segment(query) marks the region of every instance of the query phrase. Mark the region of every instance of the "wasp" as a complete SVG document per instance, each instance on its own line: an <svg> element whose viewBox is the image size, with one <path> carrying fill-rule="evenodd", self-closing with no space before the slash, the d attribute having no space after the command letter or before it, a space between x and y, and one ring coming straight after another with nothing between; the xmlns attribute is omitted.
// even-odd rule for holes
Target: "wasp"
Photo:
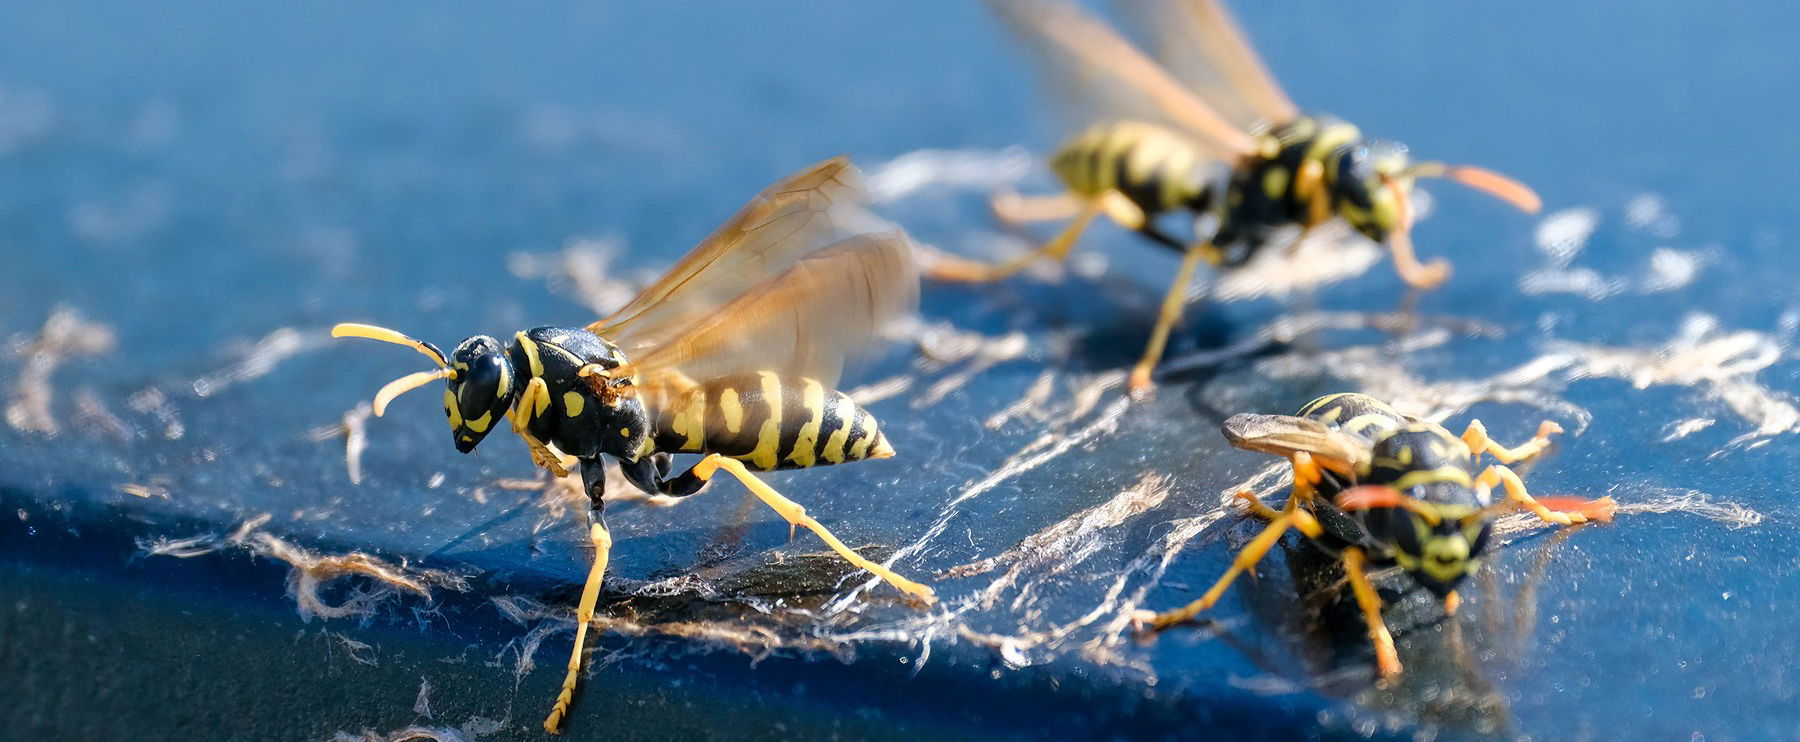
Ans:
<svg viewBox="0 0 1800 742"><path fill-rule="evenodd" d="M872 344L886 323L917 308L919 280L911 242L903 232L858 232L871 222L857 204L867 201L856 169L841 156L797 172L767 188L661 277L611 316L584 327L541 327L518 332L506 343L486 335L470 336L447 355L436 346L376 325L337 324L333 336L367 338L411 347L429 357L437 369L409 374L379 389L372 408L378 417L397 396L436 380L446 381L443 402L456 450L467 454L503 423L528 444L535 464L565 477L564 454L577 460L589 508L589 538L596 553L577 606L577 632L565 679L544 728L556 734L572 700L588 626L593 616L612 541L602 516L605 459L616 460L626 480L647 493L681 497L695 493L722 469L790 523L814 531L835 553L921 602L934 601L934 591L854 552L811 516L751 473L814 467L893 457L896 452L872 415L835 386L846 358ZM686 471L671 477L674 454L701 455Z"/></svg>
<svg viewBox="0 0 1800 742"><path fill-rule="evenodd" d="M988 0L1002 18L1052 67L1050 76L1073 95L1072 108L1098 122L1053 153L1049 164L1067 192L1052 196L997 195L991 203L997 216L1009 223L1073 218L1062 232L1036 250L993 265L946 257L930 267L930 277L951 281L992 281L1011 275L1039 259L1063 260L1099 214L1184 256L1144 352L1129 378L1134 395L1151 390L1151 374L1181 313L1188 285L1201 261L1221 270L1240 265L1293 226L1302 229L1296 245L1313 229L1337 217L1374 242L1387 244L1400 277L1411 287L1429 289L1448 279L1450 265L1441 259L1422 265L1413 252L1411 192L1415 178L1445 177L1489 193L1531 213L1542 205L1532 189L1504 176L1475 167L1411 161L1402 146L1367 142L1356 126L1326 114L1302 114L1273 79L1225 8L1214 0L1144 0L1122 4L1152 30L1158 55L1154 60L1106 24L1067 0ZM1193 217L1192 242L1172 235L1158 223L1181 213Z"/></svg>
<svg viewBox="0 0 1800 742"><path fill-rule="evenodd" d="M1460 601L1456 591L1461 582L1476 572L1490 543L1493 520L1507 510L1526 509L1547 522L1563 525L1610 520L1616 507L1612 499L1534 498L1510 465L1541 454L1561 427L1545 420L1531 440L1512 448L1493 442L1480 420L1472 420L1459 438L1440 425L1400 414L1385 402L1363 394L1339 393L1314 399L1295 416L1242 414L1226 419L1222 431L1232 446L1288 458L1295 482L1284 509L1274 510L1246 491L1237 494L1269 526L1240 551L1230 568L1200 598L1179 609L1161 613L1143 611L1134 616L1139 625L1155 631L1187 621L1212 607L1237 576L1253 567L1292 528L1342 564L1355 599L1364 615L1380 673L1389 677L1402 669L1381 613L1381 602L1368 576L1369 569L1395 566L1441 601L1447 614L1454 614ZM1506 500L1496 503L1491 497L1495 486L1505 487ZM1500 462L1476 470L1483 453Z"/></svg>

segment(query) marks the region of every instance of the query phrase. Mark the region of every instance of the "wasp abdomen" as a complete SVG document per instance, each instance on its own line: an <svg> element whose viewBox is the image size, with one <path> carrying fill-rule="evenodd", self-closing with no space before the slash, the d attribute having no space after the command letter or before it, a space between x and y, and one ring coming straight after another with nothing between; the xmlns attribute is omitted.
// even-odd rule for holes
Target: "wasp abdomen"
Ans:
<svg viewBox="0 0 1800 742"><path fill-rule="evenodd" d="M802 468L892 456L894 452L872 416L843 393L827 388L817 380L762 372L721 378L694 386L660 407L656 414L656 449L671 453L715 453L739 460L760 471Z"/></svg>
<svg viewBox="0 0 1800 742"><path fill-rule="evenodd" d="M1300 409L1299 416L1315 419L1371 442L1387 434L1406 426L1410 421L1383 401L1367 395L1356 393L1341 393L1319 397Z"/></svg>
<svg viewBox="0 0 1800 742"><path fill-rule="evenodd" d="M1051 157L1051 167L1071 191L1084 196L1095 197L1117 190L1149 215L1193 206L1202 201L1208 187L1207 166L1209 159L1188 137L1158 126L1139 122L1116 122L1091 128L1065 145Z"/></svg>

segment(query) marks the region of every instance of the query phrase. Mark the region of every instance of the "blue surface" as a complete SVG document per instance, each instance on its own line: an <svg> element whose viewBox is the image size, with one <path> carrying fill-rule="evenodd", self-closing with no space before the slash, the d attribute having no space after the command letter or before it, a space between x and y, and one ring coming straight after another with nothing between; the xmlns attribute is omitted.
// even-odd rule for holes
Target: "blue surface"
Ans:
<svg viewBox="0 0 1800 742"><path fill-rule="evenodd" d="M741 593L614 598L612 615L764 626L786 646L822 636L855 651L852 664L789 646L761 665L703 638L606 636L570 734L652 737L717 712L714 736L783 736L772 716L814 733L1150 737L1210 731L1262 736L1784 739L1800 726L1800 633L1789 609L1800 586L1800 545L1792 538L1795 431L1733 410L1793 404L1799 387L1794 196L1793 10L1775 3L1665 3L1620 7L1555 3L1239 4L1238 15L1294 98L1435 158L1493 166L1534 185L1548 216L1527 218L1451 185L1433 188L1435 211L1416 236L1422 252L1455 262L1453 282L1421 300L1423 342L1365 330L1322 331L1167 379L1155 404L1135 406L1042 466L985 488L982 480L1041 437L1082 432L1118 404L1115 390L1089 415L984 425L1053 368L1060 400L1086 376L1127 366L1142 343L1172 260L1113 229L1096 230L1082 252L1107 257L1105 276L926 290L924 316L992 336L1020 332L1030 350L922 409L907 402L954 370L919 369L904 347L852 381L914 374L914 391L875 405L901 458L773 478L849 541L905 551L895 568L921 577L994 556L1158 472L1173 479L1162 500L1008 571L936 582L946 606L923 614L803 556L819 547L723 486L677 508L619 507L613 595L702 566ZM532 738L568 645L553 633L524 683L485 663L525 633L488 600L510 594L567 606L586 563L573 522L547 520L535 494L488 484L531 474L522 446L499 435L472 458L454 455L430 395L404 399L371 427L362 485L349 484L340 443L307 437L419 360L402 350L320 340L333 321L375 320L436 341L591 318L566 286L509 272L510 254L551 254L582 238L621 244L609 270L636 278L668 264L764 184L806 163L845 152L871 170L921 149L1046 152L1065 134L1032 90L1026 60L975 2L764 8L688 1L615 7L317 4L289 8L181 2L0 4L0 332L29 338L60 305L115 331L114 351L68 361L53 374L58 436L0 428L0 500L20 517L1 531L16 607L1 656L2 730L174 738L197 728L170 709L186 704L221 724L241 713L275 737L504 719L498 737ZM1121 596L1159 609L1188 601L1254 529L1223 514L1165 557L1166 538L1268 462L1224 445L1216 424L1233 411L1287 412L1322 392L1396 384L1400 371L1434 387L1400 384L1425 411L1482 418L1498 439L1524 438L1546 414L1574 432L1526 475L1536 489L1659 507L1691 489L1764 516L1750 528L1689 512L1634 512L1566 537L1522 533L1493 563L1494 589L1449 623L1417 605L1395 608L1407 680L1372 691L1358 626L1300 605L1291 574L1310 575L1299 555L1278 557L1214 611L1219 623L1139 644L1117 630ZM301 623L283 593L284 565L231 548L198 559L138 558L136 540L227 532L266 512L266 532L326 553L356 550L471 576L470 593L439 596L442 618L415 629L416 598L396 597L373 619ZM1385 263L1312 297L1206 304L1174 340L1174 356L1233 347L1291 312L1390 312L1400 286ZM880 206L924 241L965 254L993 248L982 188L937 188ZM1642 390L1567 343L1653 352L1710 320L1708 340L1743 341L1739 369L1648 377ZM104 694L108 715L80 714L79 637L117 633L122 647L170 645L184 694L133 693L158 667L127 667ZM1594 227L1570 261L1618 290L1600 298L1534 289L1522 276L1556 266L1539 244L1543 223ZM265 375L231 384L214 375L282 327L308 340ZM254 714L221 688L329 678ZM162 633L83 623L109 590ZM378 646L378 667L329 660L320 628ZM1469 385L1555 353L1575 354L1540 380ZM84 392L124 421L124 439L77 421ZM1656 284L1657 249L1698 266L1690 283ZM128 404L160 390L184 431ZM412 705L420 677L434 684L441 713L422 722ZM1447 314L1480 321L1488 331L1429 336ZM128 483L154 483L168 498L122 495ZM1019 639L1061 627L1067 635L1025 647ZM1046 189L1049 176L1034 168L1018 187ZM1676 437L1684 420L1715 421Z"/></svg>

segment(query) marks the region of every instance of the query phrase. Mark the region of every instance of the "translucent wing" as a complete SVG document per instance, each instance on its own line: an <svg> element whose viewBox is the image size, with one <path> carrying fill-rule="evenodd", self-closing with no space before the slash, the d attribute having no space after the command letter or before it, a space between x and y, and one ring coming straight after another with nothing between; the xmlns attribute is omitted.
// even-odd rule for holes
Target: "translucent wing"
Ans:
<svg viewBox="0 0 1800 742"><path fill-rule="evenodd" d="M818 379L829 388L837 382L844 362L878 339L885 323L916 310L919 286L912 245L902 231L856 235L804 257L783 272L760 283L665 342L630 359L630 369L650 392L683 388L689 383L743 373L766 371Z"/></svg>
<svg viewBox="0 0 1800 742"><path fill-rule="evenodd" d="M988 0L991 7L1031 46L1050 73L1050 78L1072 99L1069 104L1085 109L1086 119L1140 119L1175 125L1196 135L1196 139L1220 160L1233 160L1254 150L1254 141L1245 129L1231 122L1106 24L1073 3L1062 0Z"/></svg>
<svg viewBox="0 0 1800 742"><path fill-rule="evenodd" d="M1293 120L1299 111L1266 68L1226 8L1217 0L1114 0L1116 6L1152 39L1152 50L1159 62L1173 75L1241 129L1252 129L1261 123L1282 123Z"/></svg>
<svg viewBox="0 0 1800 742"><path fill-rule="evenodd" d="M1318 458L1354 467L1369 459L1369 444L1350 434L1334 429L1315 419L1282 415L1238 414L1225 421L1221 429L1233 447L1286 457L1302 451Z"/></svg>
<svg viewBox="0 0 1800 742"><path fill-rule="evenodd" d="M635 350L658 346L766 278L792 266L798 259L850 233L866 215L859 205L867 200L858 171L846 158L838 157L810 166L764 189L657 281L609 317L586 328L619 345L630 358Z"/></svg>

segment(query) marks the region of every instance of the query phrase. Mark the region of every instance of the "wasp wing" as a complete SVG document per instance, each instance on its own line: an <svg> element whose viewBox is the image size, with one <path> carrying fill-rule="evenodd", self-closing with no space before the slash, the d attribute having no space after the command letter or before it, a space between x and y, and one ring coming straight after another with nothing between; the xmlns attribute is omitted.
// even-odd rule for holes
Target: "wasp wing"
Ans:
<svg viewBox="0 0 1800 742"><path fill-rule="evenodd" d="M1196 135L1197 140L1216 158L1230 162L1253 151L1256 144L1251 136L1193 93L1111 27L1072 2L1064 0L988 0L996 12L1028 44L1073 107L1082 108L1086 119L1137 119L1172 124Z"/></svg>
<svg viewBox="0 0 1800 742"><path fill-rule="evenodd" d="M1278 124L1293 120L1299 111L1267 69L1227 9L1217 0L1115 0L1114 5L1152 40L1151 48L1157 59L1170 73L1208 102L1235 125L1248 131L1261 124Z"/></svg>
<svg viewBox="0 0 1800 742"><path fill-rule="evenodd" d="M766 188L656 281L609 317L586 328L622 347L630 358L634 351L658 346L766 278L791 267L797 260L846 235L869 217L860 205L868 201L858 171L846 158L838 157L807 167Z"/></svg>
<svg viewBox="0 0 1800 742"><path fill-rule="evenodd" d="M765 371L820 380L828 389L836 384L846 359L864 350L880 336L885 325L916 310L919 286L912 245L904 232L858 234L804 257L781 273L770 277L660 345L649 349L630 361L629 371L638 376L640 385L651 395L685 389L689 384L738 374Z"/></svg>
<svg viewBox="0 0 1800 742"><path fill-rule="evenodd" d="M1353 435L1332 428L1320 421L1310 418L1282 415L1238 414L1226 420L1221 428L1229 443L1235 447L1284 457L1303 452L1328 462L1339 462L1350 467L1358 466L1370 458L1369 444Z"/></svg>

